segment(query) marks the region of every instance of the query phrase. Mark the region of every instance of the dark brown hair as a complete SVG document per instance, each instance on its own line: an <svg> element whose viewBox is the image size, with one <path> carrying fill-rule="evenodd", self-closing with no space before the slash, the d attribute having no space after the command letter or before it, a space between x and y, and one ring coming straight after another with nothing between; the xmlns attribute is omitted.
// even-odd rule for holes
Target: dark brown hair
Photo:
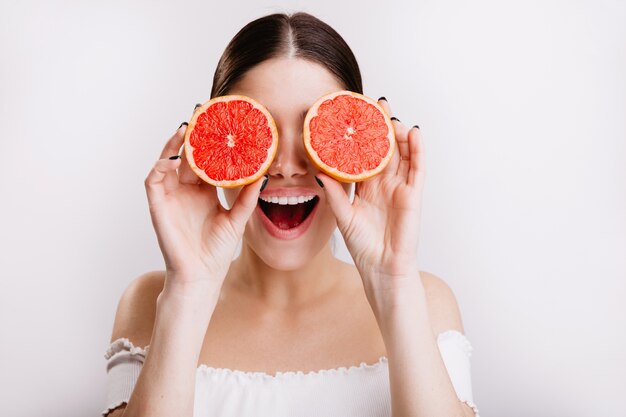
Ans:
<svg viewBox="0 0 626 417"><path fill-rule="evenodd" d="M248 70L267 59L285 56L299 57L320 64L326 68L344 85L345 89L363 94L361 74L355 56L343 38L330 26L316 17L304 12L298 12L293 14L278 13L265 16L248 23L234 36L225 49L217 65L211 91L211 98L227 94L232 87Z"/></svg>

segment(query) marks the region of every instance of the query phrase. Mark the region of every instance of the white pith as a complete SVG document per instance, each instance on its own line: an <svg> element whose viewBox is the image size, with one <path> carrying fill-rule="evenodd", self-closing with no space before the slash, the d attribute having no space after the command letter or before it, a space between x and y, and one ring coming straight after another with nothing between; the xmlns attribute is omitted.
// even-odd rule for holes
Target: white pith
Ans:
<svg viewBox="0 0 626 417"><path fill-rule="evenodd" d="M302 196L280 197L276 196L268 197L258 197L262 200L269 203L273 203L281 205L294 205L304 203L311 200L316 197L313 195L309 196Z"/></svg>

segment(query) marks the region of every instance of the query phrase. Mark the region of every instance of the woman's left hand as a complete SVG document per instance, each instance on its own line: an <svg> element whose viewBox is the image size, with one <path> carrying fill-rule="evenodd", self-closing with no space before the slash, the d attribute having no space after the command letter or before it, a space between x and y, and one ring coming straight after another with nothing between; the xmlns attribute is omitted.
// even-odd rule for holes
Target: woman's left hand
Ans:
<svg viewBox="0 0 626 417"><path fill-rule="evenodd" d="M391 290L398 286L403 286L408 278L416 279L418 271L417 253L419 237L422 192L425 175L425 163L424 148L420 130L416 125L410 129L395 118L392 122L394 126L397 146L391 161L381 173L374 177L356 184L354 201L351 203L340 182L320 172L317 176L323 183L327 200L337 220L338 227L344 238L347 247L366 286L374 289ZM390 106L386 100L380 98L379 103L391 117Z"/></svg>

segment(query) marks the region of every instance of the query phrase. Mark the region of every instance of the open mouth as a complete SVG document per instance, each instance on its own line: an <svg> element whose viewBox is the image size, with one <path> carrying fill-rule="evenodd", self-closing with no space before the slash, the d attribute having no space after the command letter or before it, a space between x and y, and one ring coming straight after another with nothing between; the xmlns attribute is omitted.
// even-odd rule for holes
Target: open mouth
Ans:
<svg viewBox="0 0 626 417"><path fill-rule="evenodd" d="M280 202L268 202L259 198L258 202L261 209L267 218L277 227L284 230L291 229L296 227L306 220L313 210L319 200L319 196L314 196L311 200L298 203L290 204L286 203L284 200Z"/></svg>

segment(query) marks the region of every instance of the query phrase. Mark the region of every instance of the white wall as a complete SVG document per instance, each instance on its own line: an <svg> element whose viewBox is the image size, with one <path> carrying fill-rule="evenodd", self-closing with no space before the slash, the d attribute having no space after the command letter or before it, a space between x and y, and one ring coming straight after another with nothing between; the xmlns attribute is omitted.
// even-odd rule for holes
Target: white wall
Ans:
<svg viewBox="0 0 626 417"><path fill-rule="evenodd" d="M215 64L229 39L248 21L270 12L306 10L333 25L352 46L363 70L366 95L387 97L397 117L407 124L420 124L425 140L428 168L420 249L421 267L445 279L455 291L462 310L466 332L475 349L472 359L475 400L485 416L623 416L626 366L626 213L626 9L624 1L450 1L392 2L334 1L232 2L43 2L3 0L0 4L0 88L1 186L0 393L2 416L96 416L104 406L105 350L108 344L117 300L128 282L144 271L163 268L147 210L143 181L167 137L191 114L194 104L208 99Z"/></svg>

